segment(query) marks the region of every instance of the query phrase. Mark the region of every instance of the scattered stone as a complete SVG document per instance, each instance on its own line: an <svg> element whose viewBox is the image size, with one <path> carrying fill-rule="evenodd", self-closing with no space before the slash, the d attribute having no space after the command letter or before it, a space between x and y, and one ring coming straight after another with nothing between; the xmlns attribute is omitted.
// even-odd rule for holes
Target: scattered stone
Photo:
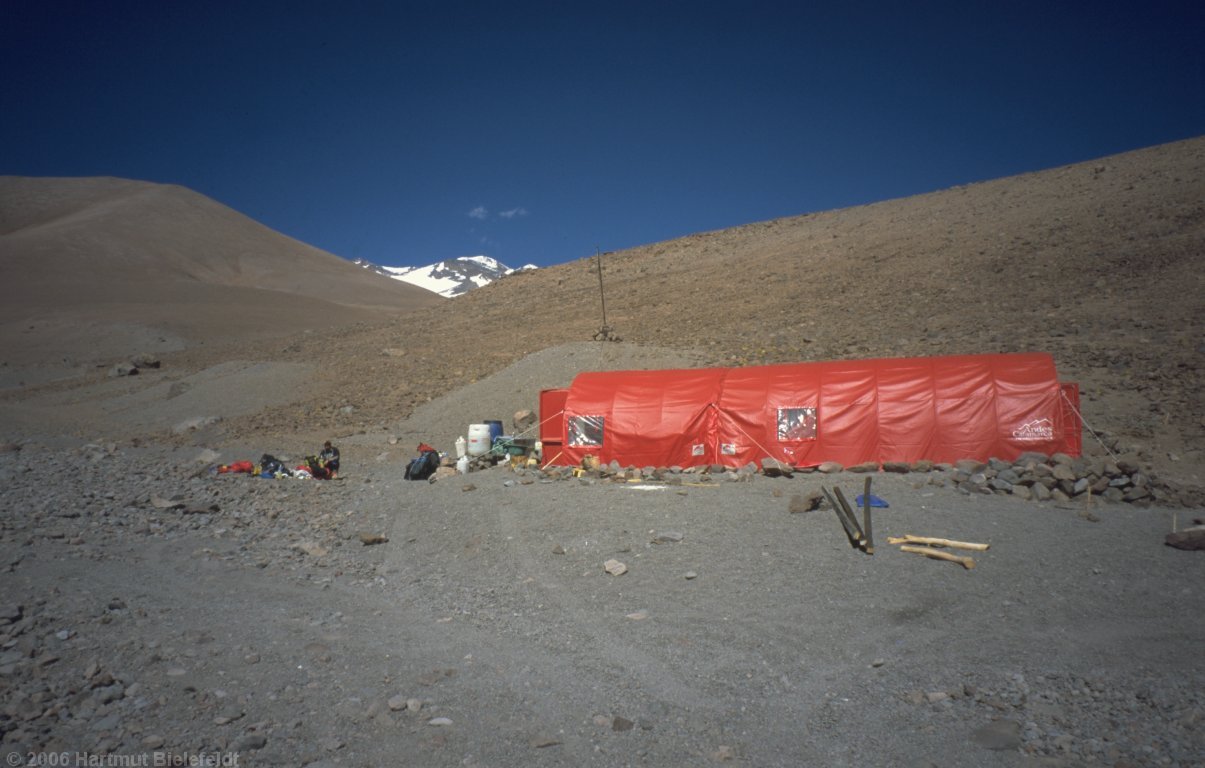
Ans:
<svg viewBox="0 0 1205 768"><path fill-rule="evenodd" d="M363 545L367 546L386 543L390 540L385 535L377 533L360 533L359 538Z"/></svg>
<svg viewBox="0 0 1205 768"><path fill-rule="evenodd" d="M322 557L328 554L328 550L315 542L309 541L296 544L294 547L297 550L313 557Z"/></svg>
<svg viewBox="0 0 1205 768"><path fill-rule="evenodd" d="M648 618L649 614L648 610L642 609L628 614L627 613L626 618L631 620L638 621L643 620Z"/></svg>
<svg viewBox="0 0 1205 768"><path fill-rule="evenodd" d="M1165 538L1165 545L1182 550L1193 551L1205 551L1205 527L1191 528L1181 531L1168 534Z"/></svg>
<svg viewBox="0 0 1205 768"><path fill-rule="evenodd" d="M537 418L536 414L530 410L524 409L514 412L512 419L512 425L516 434L524 432L536 424Z"/></svg>
<svg viewBox="0 0 1205 768"><path fill-rule="evenodd" d="M624 732L632 730L635 726L635 722L621 716L614 716L611 726L613 731L620 732Z"/></svg>
<svg viewBox="0 0 1205 768"><path fill-rule="evenodd" d="M1018 722L1011 720L997 720L977 729L972 735L972 739L978 744L990 750L1000 751L1015 750L1022 746L1021 727Z"/></svg>
<svg viewBox="0 0 1205 768"><path fill-rule="evenodd" d="M178 435L184 434L188 432L195 431L220 422L221 418L217 416L195 416L180 422L173 426L172 433Z"/></svg>
<svg viewBox="0 0 1205 768"><path fill-rule="evenodd" d="M304 651L312 660L320 662L330 662L332 658L331 648L324 643L318 642L311 642L304 647Z"/></svg>
<svg viewBox="0 0 1205 768"><path fill-rule="evenodd" d="M696 571L687 571L684 575L685 580L692 580L698 577Z"/></svg>
<svg viewBox="0 0 1205 768"><path fill-rule="evenodd" d="M1062 481L1073 482L1077 479L1076 474L1071 464L1067 463L1057 463L1052 468L1052 474L1055 479Z"/></svg>
<svg viewBox="0 0 1205 768"><path fill-rule="evenodd" d="M456 670L452 668L447 669L437 669L423 675L418 678L419 685L430 686L435 684L446 678L452 677L456 675Z"/></svg>
<svg viewBox="0 0 1205 768"><path fill-rule="evenodd" d="M215 450L209 449L203 449L194 460L197 463L206 465L215 463L220 458L221 454Z"/></svg>
<svg viewBox="0 0 1205 768"><path fill-rule="evenodd" d="M615 559L608 559L604 564L604 569L609 575L618 576L625 574L628 570L627 565Z"/></svg>
<svg viewBox="0 0 1205 768"><path fill-rule="evenodd" d="M735 759L735 751L731 746L725 745L721 745L711 753L712 760L721 761L727 761Z"/></svg>
<svg viewBox="0 0 1205 768"><path fill-rule="evenodd" d="M801 494L796 494L791 497L788 506L788 511L793 514L814 511L820 507L824 500L823 494L820 490L816 489L805 495Z"/></svg>
<svg viewBox="0 0 1205 768"><path fill-rule="evenodd" d="M400 711L408 708L408 699L402 695L398 694L388 699L387 705L391 711Z"/></svg>
<svg viewBox="0 0 1205 768"><path fill-rule="evenodd" d="M673 531L666 531L658 534L653 538L651 543L656 544L672 543L681 542L684 538L684 533Z"/></svg>
<svg viewBox="0 0 1205 768"><path fill-rule="evenodd" d="M436 717L427 721L428 726L440 727L444 727L453 725L453 721L449 718L445 717Z"/></svg>
<svg viewBox="0 0 1205 768"><path fill-rule="evenodd" d="M166 498L154 495L151 499L152 506L157 509L163 510L184 508L186 505L183 500L182 496L177 495L170 498Z"/></svg>
<svg viewBox="0 0 1205 768"><path fill-rule="evenodd" d="M261 734L247 734L238 739L232 744L231 749L234 752L240 752L260 750L266 746L267 740L265 736Z"/></svg>
<svg viewBox="0 0 1205 768"><path fill-rule="evenodd" d="M789 464L770 457L762 458L761 464L761 468L764 474L768 477L786 477L788 478L793 476L793 467Z"/></svg>

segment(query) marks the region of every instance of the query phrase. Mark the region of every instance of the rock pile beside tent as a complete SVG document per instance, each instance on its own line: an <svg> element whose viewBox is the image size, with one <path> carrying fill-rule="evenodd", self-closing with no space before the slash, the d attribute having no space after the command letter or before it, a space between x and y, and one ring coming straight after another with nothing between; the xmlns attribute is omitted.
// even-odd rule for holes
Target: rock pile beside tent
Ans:
<svg viewBox="0 0 1205 768"><path fill-rule="evenodd" d="M549 467L539 470L518 467L515 471L522 475L534 475L540 478L602 480L628 482L647 481L678 485L688 482L731 482L748 481L758 477L792 477L796 475L876 472L927 475L929 485L952 487L963 493L1010 495L1024 500L1062 502L1095 498L1144 506L1155 505L1192 507L1200 505L1202 489L1160 480L1135 453L1115 457L1073 457L1063 454L1026 453L1011 462L993 458L986 461L964 460L949 464L929 461L873 463L845 467L835 462L826 462L816 467L794 468L771 459L737 468L714 465L694 467L624 467L615 461L593 468Z"/></svg>
<svg viewBox="0 0 1205 768"><path fill-rule="evenodd" d="M967 492L1011 494L1026 499L1066 501L1079 497L1096 496L1110 501L1143 504L1154 503L1189 506L1200 497L1198 493L1159 482L1149 471L1145 471L1135 456L1112 458L1073 458L1064 454L1056 454L1048 459L1040 454L1022 457L1012 463L992 459L987 462L959 462L954 468L952 482L960 490Z"/></svg>

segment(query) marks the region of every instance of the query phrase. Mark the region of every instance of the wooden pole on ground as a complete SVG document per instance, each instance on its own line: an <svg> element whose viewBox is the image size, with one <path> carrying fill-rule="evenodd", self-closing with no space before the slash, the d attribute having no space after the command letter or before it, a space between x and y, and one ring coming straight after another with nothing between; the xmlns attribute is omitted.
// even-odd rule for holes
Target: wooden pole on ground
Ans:
<svg viewBox="0 0 1205 768"><path fill-rule="evenodd" d="M889 537L888 542L892 544L915 544L939 547L948 547L978 551L986 551L990 548L990 544L957 541L943 538L925 537L906 534L901 537Z"/></svg>
<svg viewBox="0 0 1205 768"><path fill-rule="evenodd" d="M860 545L857 534L844 514L842 508L825 487L820 488L834 510L846 533L852 547L858 548Z"/></svg>
<svg viewBox="0 0 1205 768"><path fill-rule="evenodd" d="M872 531L870 494L871 484L871 476L865 478L863 498L863 530L867 543L865 549L869 555L874 553L874 545Z"/></svg>
<svg viewBox="0 0 1205 768"><path fill-rule="evenodd" d="M958 563L968 570L975 568L975 562L972 558L955 555L940 550L925 546L919 546L905 545L900 548L903 552L917 553L933 559L943 560Z"/></svg>
<svg viewBox="0 0 1205 768"><path fill-rule="evenodd" d="M834 490L841 505L843 511L853 528L857 534L859 547L864 548L867 544L867 539L851 507L840 488L835 485Z"/></svg>

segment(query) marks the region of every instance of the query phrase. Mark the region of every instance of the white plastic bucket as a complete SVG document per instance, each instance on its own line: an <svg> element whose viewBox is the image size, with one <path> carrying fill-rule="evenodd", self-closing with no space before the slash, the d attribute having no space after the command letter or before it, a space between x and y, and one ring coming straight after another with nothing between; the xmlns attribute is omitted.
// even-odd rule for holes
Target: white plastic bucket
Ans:
<svg viewBox="0 0 1205 768"><path fill-rule="evenodd" d="M490 450L492 444L491 427L487 424L471 424L468 429L467 455L472 456L479 456L486 455Z"/></svg>

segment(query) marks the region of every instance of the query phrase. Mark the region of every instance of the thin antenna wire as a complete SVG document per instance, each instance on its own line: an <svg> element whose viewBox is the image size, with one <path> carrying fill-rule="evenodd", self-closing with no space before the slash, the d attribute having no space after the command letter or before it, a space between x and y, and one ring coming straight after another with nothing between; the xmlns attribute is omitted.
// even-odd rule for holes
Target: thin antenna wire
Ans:
<svg viewBox="0 0 1205 768"><path fill-rule="evenodd" d="M607 322L605 302L605 294L603 280L603 265L601 255L601 249L596 245L596 261L598 273L602 311L602 326L594 336L594 339L600 341L620 341Z"/></svg>
<svg viewBox="0 0 1205 768"><path fill-rule="evenodd" d="M605 294L603 286L603 268L600 248L596 245L596 256L598 273L600 288L600 295L602 310L602 318L604 330L607 328L607 324L605 302Z"/></svg>
<svg viewBox="0 0 1205 768"><path fill-rule="evenodd" d="M1087 422L1080 411L1065 393L1060 391L1062 397L1079 418L1081 423L1096 440L1110 457L1116 462L1117 458L1103 440Z"/></svg>

